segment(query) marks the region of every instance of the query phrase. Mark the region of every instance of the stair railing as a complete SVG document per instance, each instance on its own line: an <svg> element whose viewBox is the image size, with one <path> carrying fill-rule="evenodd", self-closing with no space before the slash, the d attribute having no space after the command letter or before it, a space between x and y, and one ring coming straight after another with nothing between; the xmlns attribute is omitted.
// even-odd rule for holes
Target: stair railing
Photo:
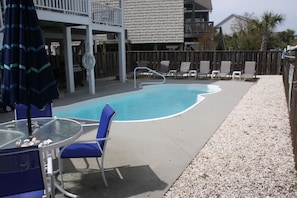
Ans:
<svg viewBox="0 0 297 198"><path fill-rule="evenodd" d="M136 67L134 70L134 88L137 88L137 77L136 79L137 70L147 70L153 74L157 74L156 75L161 77L162 79L163 77L163 81L157 81L151 82L153 81L147 82L142 82L139 84L139 88L142 88L143 85L156 84L164 84L166 80L166 77L158 72L147 67Z"/></svg>

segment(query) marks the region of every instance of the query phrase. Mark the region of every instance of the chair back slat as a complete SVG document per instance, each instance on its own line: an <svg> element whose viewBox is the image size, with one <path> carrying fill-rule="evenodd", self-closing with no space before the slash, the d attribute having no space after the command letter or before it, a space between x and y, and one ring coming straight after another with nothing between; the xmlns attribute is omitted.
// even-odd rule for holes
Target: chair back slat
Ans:
<svg viewBox="0 0 297 198"><path fill-rule="evenodd" d="M210 61L200 61L200 73L209 73L210 69Z"/></svg>
<svg viewBox="0 0 297 198"><path fill-rule="evenodd" d="M182 62L180 68L180 72L189 72L190 68L191 62Z"/></svg>
<svg viewBox="0 0 297 198"><path fill-rule="evenodd" d="M164 73L169 71L169 67L170 61L168 61L164 60L160 62L160 72L164 72Z"/></svg>
<svg viewBox="0 0 297 198"><path fill-rule="evenodd" d="M256 63L255 61L246 61L245 64L244 73L247 74L254 74L255 73L255 69Z"/></svg>
<svg viewBox="0 0 297 198"><path fill-rule="evenodd" d="M229 73L230 72L231 62L232 61L221 61L221 65L220 72L225 73Z"/></svg>

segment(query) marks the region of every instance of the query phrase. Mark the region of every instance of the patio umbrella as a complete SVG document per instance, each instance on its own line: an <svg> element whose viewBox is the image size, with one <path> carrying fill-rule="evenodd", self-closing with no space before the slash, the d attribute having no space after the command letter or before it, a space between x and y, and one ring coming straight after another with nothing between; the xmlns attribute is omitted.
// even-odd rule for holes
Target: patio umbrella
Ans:
<svg viewBox="0 0 297 198"><path fill-rule="evenodd" d="M13 105L16 103L26 104L27 108L28 130L29 134L32 133L30 110L32 104L41 109L48 103L52 102L52 100L58 97L58 92L56 84L49 60L45 50L42 34L33 1L31 0L6 0L6 5L4 25L4 36L1 62L2 78L1 93L2 91L2 102L6 104Z"/></svg>

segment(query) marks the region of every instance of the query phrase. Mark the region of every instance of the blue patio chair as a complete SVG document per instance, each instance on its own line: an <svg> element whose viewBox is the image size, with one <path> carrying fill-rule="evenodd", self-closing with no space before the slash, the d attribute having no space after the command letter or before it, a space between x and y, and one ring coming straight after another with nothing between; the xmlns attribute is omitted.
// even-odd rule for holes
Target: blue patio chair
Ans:
<svg viewBox="0 0 297 198"><path fill-rule="evenodd" d="M7 149L0 150L0 197L9 198L33 198L50 197L49 193L49 189L47 186L47 176L52 176L52 161L51 157L48 158L47 163L47 168L45 168L45 164L43 158L43 152L36 146L32 146L28 147L23 147L19 148Z"/></svg>
<svg viewBox="0 0 297 198"><path fill-rule="evenodd" d="M112 122L112 120L115 115L115 111L107 104L106 104L102 111L96 137L93 139L89 140L77 141L65 147L61 148L58 156L58 160L62 186L63 186L63 164L62 159L69 158L96 158L96 160L101 172L105 186L108 187L108 184L105 176L104 169L104 156L107 142L109 133L109 129ZM94 126L94 124L82 125L85 126ZM87 160L85 159L86 164L87 162L87 167L89 166ZM102 158L100 163L98 158Z"/></svg>
<svg viewBox="0 0 297 198"><path fill-rule="evenodd" d="M52 105L53 104L49 103L42 109L39 109L37 106L33 105L31 105L31 118L42 117L53 117L52 109ZM27 106L23 104L16 104L15 107L15 118L16 120L25 119L27 118Z"/></svg>

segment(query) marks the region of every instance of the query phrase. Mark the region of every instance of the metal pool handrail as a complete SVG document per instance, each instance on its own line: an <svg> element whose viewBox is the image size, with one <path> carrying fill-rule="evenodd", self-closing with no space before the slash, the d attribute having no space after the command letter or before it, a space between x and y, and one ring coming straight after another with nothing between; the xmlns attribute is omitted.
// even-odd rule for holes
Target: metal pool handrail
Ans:
<svg viewBox="0 0 297 198"><path fill-rule="evenodd" d="M148 71L157 75L163 78L163 81L159 82L161 81L155 82L143 82L139 84L139 88L140 88L144 85L155 84L164 84L166 80L166 77L158 72L147 67L136 67L134 70L134 88L137 88L137 84L136 80L137 82L136 75L136 71L142 69L148 70Z"/></svg>

